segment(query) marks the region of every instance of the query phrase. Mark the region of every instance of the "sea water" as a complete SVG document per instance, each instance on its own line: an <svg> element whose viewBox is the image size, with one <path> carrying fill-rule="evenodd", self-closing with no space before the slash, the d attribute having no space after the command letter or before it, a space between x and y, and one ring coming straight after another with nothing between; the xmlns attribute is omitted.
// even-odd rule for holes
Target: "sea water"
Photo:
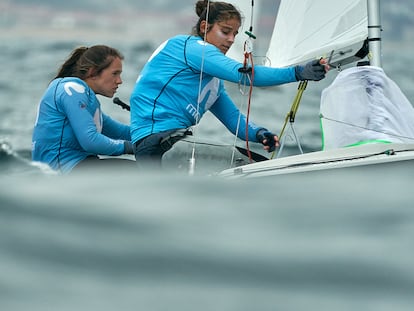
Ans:
<svg viewBox="0 0 414 311"><path fill-rule="evenodd" d="M343 171L328 175L304 175L252 180L225 180L216 176L190 176L149 172L134 173L96 172L66 176L48 175L12 176L0 178L0 308L4 310L266 310L411 310L414 302L414 276L412 239L414 232L413 194L410 188L413 168L402 170L395 177L388 171L368 175Z"/></svg>
<svg viewBox="0 0 414 311"><path fill-rule="evenodd" d="M1 59L0 98L0 310L294 310L411 310L414 303L414 275L412 238L414 234L414 217L411 167L391 171L379 169L371 174L353 170L248 180L224 180L215 173L231 163L227 154L209 166L201 166L209 156L196 157L196 173L190 177L186 172L189 155L183 155L179 173L172 171L112 171L60 176L30 162L31 134L38 102L58 66L72 49L83 42L60 39L14 39L0 41ZM278 134L294 97L296 85L254 90L250 118ZM318 112L320 91L333 77L330 72L326 81L308 84L294 126L305 152L319 150L321 146ZM125 53L123 84L117 95L127 102L139 69L157 44L114 41L114 45ZM410 50L392 46L384 54L384 67L413 104L414 94ZM233 144L233 136L208 113L196 130L196 136L227 146ZM122 122L129 123L128 113L113 104L110 99L101 98L104 111ZM248 102L235 86L229 86L229 91L244 111ZM299 153L291 135L285 153ZM254 152L262 152L259 146L252 145Z"/></svg>

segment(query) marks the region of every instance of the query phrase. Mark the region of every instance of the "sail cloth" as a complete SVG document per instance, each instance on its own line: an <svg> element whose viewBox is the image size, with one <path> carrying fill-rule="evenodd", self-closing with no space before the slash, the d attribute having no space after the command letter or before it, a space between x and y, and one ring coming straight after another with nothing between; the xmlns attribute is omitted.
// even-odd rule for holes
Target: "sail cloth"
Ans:
<svg viewBox="0 0 414 311"><path fill-rule="evenodd" d="M346 69L340 72L331 85L322 91L320 110L323 143L324 150L365 143L374 142L414 143L414 108L400 89L384 72L382 68L370 66L363 66Z"/></svg>
<svg viewBox="0 0 414 311"><path fill-rule="evenodd" d="M306 62L321 57L329 57L333 50L331 65L336 66L355 61L354 55L362 48L364 40L368 37L367 18L367 0L282 0L280 5L267 55L270 67L284 67Z"/></svg>

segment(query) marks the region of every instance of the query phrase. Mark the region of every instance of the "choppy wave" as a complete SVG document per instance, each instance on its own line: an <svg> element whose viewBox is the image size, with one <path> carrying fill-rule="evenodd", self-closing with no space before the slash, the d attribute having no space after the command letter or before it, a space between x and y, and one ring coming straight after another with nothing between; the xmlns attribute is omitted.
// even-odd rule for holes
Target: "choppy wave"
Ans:
<svg viewBox="0 0 414 311"><path fill-rule="evenodd" d="M0 138L0 173L2 176L9 175L18 175L29 176L33 174L53 174L53 172L45 165L39 163L35 163L31 161L31 154L29 150L25 150L18 152L14 150L9 142Z"/></svg>

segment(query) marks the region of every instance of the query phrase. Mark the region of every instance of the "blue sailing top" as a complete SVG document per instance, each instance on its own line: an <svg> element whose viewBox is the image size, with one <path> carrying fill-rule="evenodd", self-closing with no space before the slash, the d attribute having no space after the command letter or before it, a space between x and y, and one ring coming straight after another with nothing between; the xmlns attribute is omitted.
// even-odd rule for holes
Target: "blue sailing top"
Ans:
<svg viewBox="0 0 414 311"><path fill-rule="evenodd" d="M75 77L53 79L40 102L32 138L32 160L48 164L52 169L61 171L63 173L69 172L74 166L87 157L93 155L120 155L124 153L124 140L130 140L130 130L129 126L119 123L103 113L95 93L83 80Z"/></svg>
<svg viewBox="0 0 414 311"><path fill-rule="evenodd" d="M246 140L245 133L246 120L243 114L240 123L240 127L237 134L237 125L240 112L226 92L223 80L238 83L244 76L238 71L244 65L226 56L215 46L205 42L199 36L178 35L164 42L153 54L144 67L138 78L130 99L131 111L131 135L133 143L151 134L172 129L185 128L196 124L208 109L232 132L240 138ZM254 86L265 86L276 85L296 81L294 68L273 68L262 66L254 66ZM257 142L256 133L260 128L250 122L247 140ZM196 103L200 94L200 103Z"/></svg>

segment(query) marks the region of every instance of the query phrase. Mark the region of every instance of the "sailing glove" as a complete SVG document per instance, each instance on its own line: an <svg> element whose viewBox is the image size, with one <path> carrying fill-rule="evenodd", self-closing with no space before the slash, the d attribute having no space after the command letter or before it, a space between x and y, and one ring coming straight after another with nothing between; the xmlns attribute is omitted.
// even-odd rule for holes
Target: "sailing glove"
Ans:
<svg viewBox="0 0 414 311"><path fill-rule="evenodd" d="M304 66L301 65L295 66L295 76L297 81L302 81L307 80L318 81L324 78L326 73L325 69L325 65L321 65L319 60L315 60L305 64Z"/></svg>
<svg viewBox="0 0 414 311"><path fill-rule="evenodd" d="M124 154L134 154L132 143L129 141L124 141Z"/></svg>
<svg viewBox="0 0 414 311"><path fill-rule="evenodd" d="M265 129L260 129L256 134L256 136L257 140L265 146L267 146L269 147L268 152L273 152L275 149L277 141L276 142L275 137L276 135L272 133Z"/></svg>

